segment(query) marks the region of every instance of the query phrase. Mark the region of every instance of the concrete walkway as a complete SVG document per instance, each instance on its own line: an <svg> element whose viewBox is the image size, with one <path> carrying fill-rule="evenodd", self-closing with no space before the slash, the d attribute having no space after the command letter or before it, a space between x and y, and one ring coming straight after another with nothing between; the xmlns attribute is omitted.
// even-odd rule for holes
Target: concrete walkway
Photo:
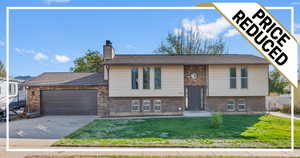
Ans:
<svg viewBox="0 0 300 158"><path fill-rule="evenodd" d="M271 112L269 113L275 116L283 117L287 118L291 118L291 116L292 115L283 113L277 112ZM300 120L300 116L294 116L294 120Z"/></svg>

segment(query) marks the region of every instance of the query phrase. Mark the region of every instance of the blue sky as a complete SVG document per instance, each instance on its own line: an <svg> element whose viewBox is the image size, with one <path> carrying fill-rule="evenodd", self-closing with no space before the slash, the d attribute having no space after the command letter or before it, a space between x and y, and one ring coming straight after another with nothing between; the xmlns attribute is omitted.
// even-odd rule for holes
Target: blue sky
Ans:
<svg viewBox="0 0 300 158"><path fill-rule="evenodd" d="M53 72L68 71L73 64L74 59L81 56L89 49L102 51L102 46L105 40L110 39L113 43L117 54L150 53L159 46L160 42L165 38L168 33L173 31L182 24L187 25L195 23L204 28L211 28L206 32L210 38L223 37L226 43L226 47L229 53L252 54L260 56L259 53L228 25L216 10L13 10L10 16L11 21L10 26L10 76L27 75L37 75L43 72ZM148 0L131 0L127 1L115 0L98 2L95 0L83 1L85 0L31 0L17 1L0 1L0 60L5 62L5 7L8 6L194 6L202 1L186 0L164 0L160 1L156 0L152 1ZM268 6L295 6L295 19L299 19L295 21L296 27L296 34L300 34L300 3L295 1L278 1L274 2L268 1L261 1L261 4ZM290 11L286 10L271 10L272 14L290 30Z"/></svg>

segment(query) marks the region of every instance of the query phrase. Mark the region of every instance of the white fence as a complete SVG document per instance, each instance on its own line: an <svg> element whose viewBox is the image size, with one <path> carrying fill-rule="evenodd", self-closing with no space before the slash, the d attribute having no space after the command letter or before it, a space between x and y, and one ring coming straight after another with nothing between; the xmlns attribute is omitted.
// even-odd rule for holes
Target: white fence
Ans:
<svg viewBox="0 0 300 158"><path fill-rule="evenodd" d="M278 110L278 109L282 109L284 105L290 105L291 103L291 96L289 95L282 95L280 96L267 96L266 99L266 107L267 111Z"/></svg>

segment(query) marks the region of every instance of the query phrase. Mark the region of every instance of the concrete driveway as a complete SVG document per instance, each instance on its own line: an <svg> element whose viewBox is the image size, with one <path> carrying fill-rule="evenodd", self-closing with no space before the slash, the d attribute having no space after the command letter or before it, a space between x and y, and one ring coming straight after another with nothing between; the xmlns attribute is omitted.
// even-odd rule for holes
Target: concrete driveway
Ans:
<svg viewBox="0 0 300 158"><path fill-rule="evenodd" d="M76 130L94 120L98 116L92 116L82 115L80 116L46 116L30 119L25 119L12 121L9 123L10 127L10 138L23 138L44 139L58 139L62 137L66 136ZM0 138L5 138L6 136L6 123L1 121L0 126Z"/></svg>

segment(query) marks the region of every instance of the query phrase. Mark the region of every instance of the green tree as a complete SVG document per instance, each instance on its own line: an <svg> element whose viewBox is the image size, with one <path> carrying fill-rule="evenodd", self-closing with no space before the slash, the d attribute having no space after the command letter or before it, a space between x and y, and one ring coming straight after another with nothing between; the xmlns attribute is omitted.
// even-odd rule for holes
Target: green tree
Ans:
<svg viewBox="0 0 300 158"><path fill-rule="evenodd" d="M6 77L6 72L4 64L3 65L2 61L0 61L0 77Z"/></svg>
<svg viewBox="0 0 300 158"><path fill-rule="evenodd" d="M279 72L280 71L275 70L271 72L270 71L269 78L269 84L270 92L272 92L280 94L284 94L285 92L285 90L284 90L288 85L288 84L287 80L283 77L281 75Z"/></svg>
<svg viewBox="0 0 300 158"><path fill-rule="evenodd" d="M82 57L76 58L74 61L74 67L72 67L69 69L73 72L98 72L102 71L102 67L103 59L102 55L97 51L95 50L88 50L84 56Z"/></svg>
<svg viewBox="0 0 300 158"><path fill-rule="evenodd" d="M197 29L197 27L193 26L195 27L186 28L182 27L179 31L171 33L169 33L164 41L162 41L160 47L156 50L155 51L156 53L175 54L223 54L225 49L225 43L222 38L212 39L205 38L201 31Z"/></svg>

